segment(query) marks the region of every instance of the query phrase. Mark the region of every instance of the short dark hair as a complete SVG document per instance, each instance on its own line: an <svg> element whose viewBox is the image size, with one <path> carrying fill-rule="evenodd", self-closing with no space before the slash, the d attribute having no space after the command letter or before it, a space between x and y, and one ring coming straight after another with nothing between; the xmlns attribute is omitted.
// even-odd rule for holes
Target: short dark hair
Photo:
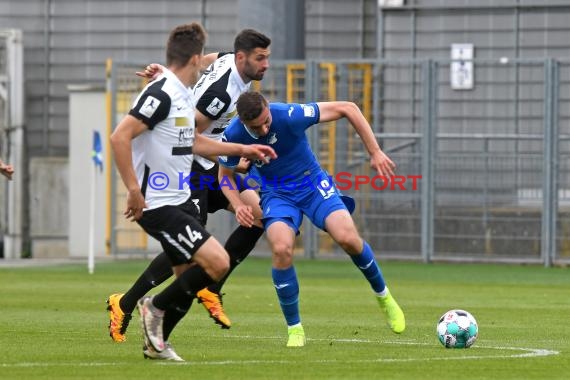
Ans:
<svg viewBox="0 0 570 380"><path fill-rule="evenodd" d="M196 22L193 22L189 24L180 25L174 28L170 33L167 44L166 61L168 65L177 65L182 66L186 64L191 57L198 54L202 54L206 39L206 33L202 25Z"/></svg>
<svg viewBox="0 0 570 380"><path fill-rule="evenodd" d="M265 107L267 107L268 103L264 96L260 93L255 91L249 91L241 94L237 100L236 107L240 120L247 122L256 119L261 113Z"/></svg>
<svg viewBox="0 0 570 380"><path fill-rule="evenodd" d="M235 37L234 44L234 53L241 51L248 53L252 52L255 48L261 48L265 49L271 44L271 39L265 35L260 32L253 29L244 29Z"/></svg>

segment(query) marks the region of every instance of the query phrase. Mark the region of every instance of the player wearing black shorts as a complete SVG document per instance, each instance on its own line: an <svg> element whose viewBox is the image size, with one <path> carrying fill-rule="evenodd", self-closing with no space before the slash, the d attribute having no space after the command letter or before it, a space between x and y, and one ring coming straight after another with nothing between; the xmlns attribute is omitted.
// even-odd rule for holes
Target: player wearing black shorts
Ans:
<svg viewBox="0 0 570 380"><path fill-rule="evenodd" d="M172 330L188 308L197 292L210 284L221 280L229 269L229 256L219 242L208 233L198 219L196 207L190 199L191 192L189 187L179 185L175 179L189 175L195 154L210 155L234 154L255 159L263 159L267 156L274 157L273 149L257 145L252 149L244 145L223 143L195 134L195 117L193 95L187 88L193 84L201 67L205 37L205 32L200 24L193 23L176 27L170 34L167 46L167 58L168 68L155 80L147 85L135 100L133 107L117 126L110 139L116 165L127 190L127 208L124 213L127 218L138 223L148 234L160 241L166 260L177 278L159 294L141 299L138 303L143 329L144 345L143 350L144 356L155 359L182 360L174 351L167 341ZM175 320L163 330L164 320ZM158 173L161 177L160 186L154 179Z"/></svg>
<svg viewBox="0 0 570 380"><path fill-rule="evenodd" d="M214 141L221 141L221 136L226 126L235 114L235 102L240 94L248 90L252 80L261 80L269 64L269 52L270 39L261 33L251 29L245 29L236 36L234 43L234 53L219 54L216 60L210 65L194 87L196 129L201 134ZM250 226L238 226L228 238L224 247L230 256L230 268L226 275L217 282L199 292L197 296L215 322L226 328L231 327L231 322L224 312L221 300L221 288L231 272L253 249L263 232L260 222L261 214L258 195L252 190L243 191L242 195L245 205L243 209L233 210L221 190L217 181L218 166L214 155L196 156L191 168L192 201L199 210L201 223L205 225L207 221L207 215L223 208L236 213L253 212L258 218L257 223ZM163 252L154 259L127 292L112 294L107 300L110 317L109 332L112 339L116 342L124 342L126 330L137 301L151 289L164 281L173 274L166 254ZM216 180L211 186L200 186L206 176ZM176 317L165 321L165 329L177 323ZM147 67L146 75L152 76L155 71ZM179 320L186 313L178 314Z"/></svg>
<svg viewBox="0 0 570 380"><path fill-rule="evenodd" d="M221 141L223 132L236 113L236 103L239 96L250 89L251 81L262 79L269 65L270 39L261 33L251 29L245 29L238 34L234 41L234 53L222 55L207 69L193 89L194 97L197 101L196 106L196 127L199 133L211 139ZM228 277L253 249L264 231L260 221L262 214L259 204L259 197L254 190L241 188L240 196L244 202L244 206L234 210L224 195L218 180L210 187L204 187L193 192L192 199L199 209L202 219L206 224L207 214L225 209L238 214L253 212L257 218L253 225L243 226L239 225L227 239L225 247L230 256L230 269L225 277L220 281L199 292L197 296L214 320L224 328L230 328L231 322L224 311L221 299L221 290ZM217 157L201 157L197 156L192 168L194 181L213 176L217 179L218 167Z"/></svg>

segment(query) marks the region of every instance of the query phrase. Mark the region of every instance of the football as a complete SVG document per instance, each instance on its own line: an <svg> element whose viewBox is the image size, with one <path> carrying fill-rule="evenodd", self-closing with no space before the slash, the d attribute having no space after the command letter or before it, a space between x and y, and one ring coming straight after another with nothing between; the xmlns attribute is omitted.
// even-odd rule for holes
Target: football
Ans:
<svg viewBox="0 0 570 380"><path fill-rule="evenodd" d="M469 348L474 344L478 336L478 325L474 317L468 311L456 309L457 310L451 310L442 315L437 324L437 333L440 343L447 348Z"/></svg>

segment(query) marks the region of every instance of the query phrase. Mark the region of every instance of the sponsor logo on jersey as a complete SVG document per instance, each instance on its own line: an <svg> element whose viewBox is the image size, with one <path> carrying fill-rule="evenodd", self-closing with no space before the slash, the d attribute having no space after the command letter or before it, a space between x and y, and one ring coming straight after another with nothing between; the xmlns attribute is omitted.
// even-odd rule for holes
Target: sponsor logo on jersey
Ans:
<svg viewBox="0 0 570 380"><path fill-rule="evenodd" d="M152 96L147 96L147 97L139 111L140 113L141 114L149 118L151 118L154 114L158 107L161 103L161 101Z"/></svg>
<svg viewBox="0 0 570 380"><path fill-rule="evenodd" d="M215 97L207 108L206 107L207 112L214 116L215 116L222 110L225 105L226 104L219 99L220 98Z"/></svg>
<svg viewBox="0 0 570 380"><path fill-rule="evenodd" d="M175 127L188 127L190 126L189 119L186 117L176 117L175 120Z"/></svg>

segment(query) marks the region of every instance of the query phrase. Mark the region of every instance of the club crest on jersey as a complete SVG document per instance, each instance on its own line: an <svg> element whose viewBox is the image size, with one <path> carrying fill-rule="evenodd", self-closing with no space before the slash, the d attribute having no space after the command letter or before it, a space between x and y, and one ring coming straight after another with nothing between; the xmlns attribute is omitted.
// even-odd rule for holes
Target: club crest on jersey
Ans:
<svg viewBox="0 0 570 380"><path fill-rule="evenodd" d="M276 133L272 133L269 137L268 140L268 144L272 145L273 144L277 142L277 140Z"/></svg>
<svg viewBox="0 0 570 380"><path fill-rule="evenodd" d="M305 118L306 117L314 117L315 115L315 111L314 106L313 106L302 104L301 106L303 110Z"/></svg>
<svg viewBox="0 0 570 380"><path fill-rule="evenodd" d="M141 114L149 118L151 118L161 103L161 101L156 98L152 96L147 96L147 97L144 102L139 111L140 113Z"/></svg>
<svg viewBox="0 0 570 380"><path fill-rule="evenodd" d="M215 97L206 109L208 113L209 113L214 116L218 115L218 113L222 110L225 105L226 104L219 99L220 98Z"/></svg>

